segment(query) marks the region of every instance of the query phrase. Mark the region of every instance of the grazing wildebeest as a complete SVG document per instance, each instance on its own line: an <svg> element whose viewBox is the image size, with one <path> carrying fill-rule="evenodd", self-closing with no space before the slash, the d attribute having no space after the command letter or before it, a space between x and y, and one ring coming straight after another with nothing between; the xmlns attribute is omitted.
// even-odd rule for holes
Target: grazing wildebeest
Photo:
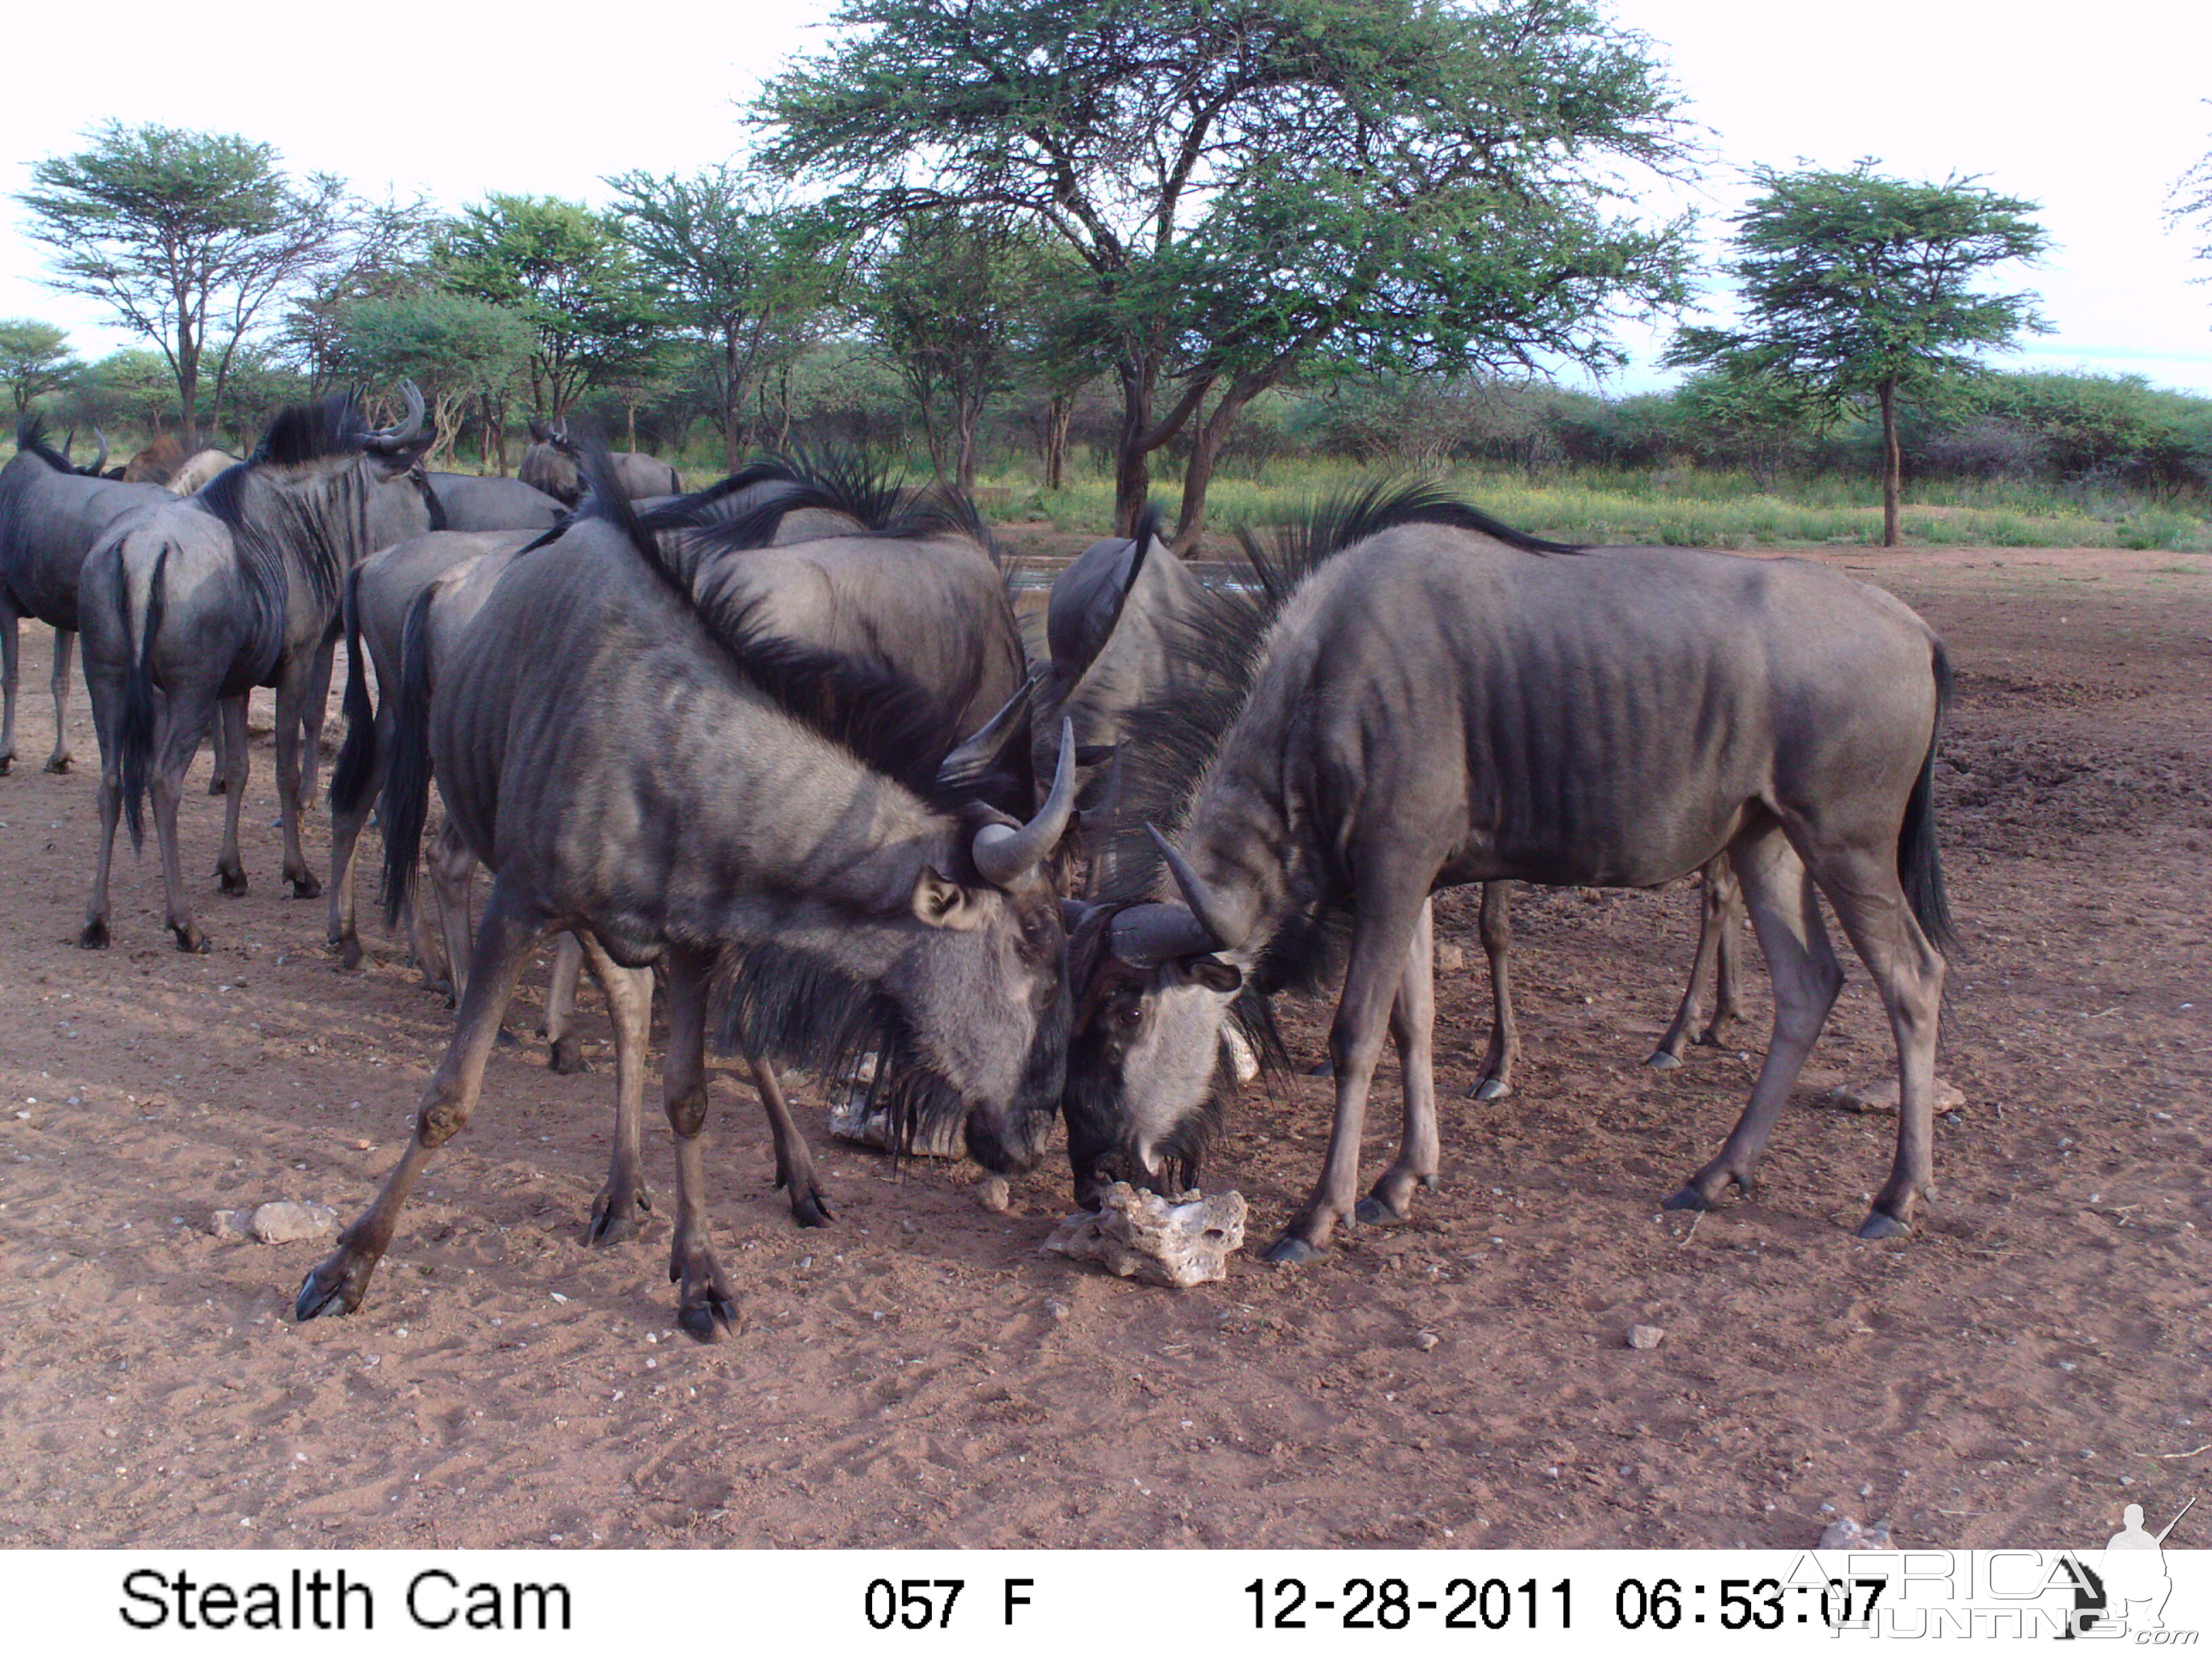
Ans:
<svg viewBox="0 0 2212 1659"><path fill-rule="evenodd" d="M860 470L812 474L782 462L765 464L642 521L696 604L737 616L776 637L896 674L949 714L952 729L978 732L945 762L963 793L1004 810L1030 810L1024 657L1002 576L965 504L933 494L908 499ZM442 662L469 637L468 625L515 554L497 550L453 564L417 592L401 630L403 668L370 728L356 716L338 773L352 781L354 732L380 728L388 767L380 811L386 835L385 884L388 919L406 909L428 803L428 728ZM592 1207L592 1239L604 1243L632 1236L647 1194L641 1168L639 1091L652 989L649 978L632 990L613 986L607 962L592 962L615 1016L618 1106L615 1151L608 1178ZM748 1056L776 1142L778 1178L803 1225L827 1219L828 1204L771 1069L757 1056ZM457 996L465 995L469 855L443 836L429 857ZM581 1066L568 1020L588 939L563 934L545 1019L556 1071ZM453 538L428 537L363 566L362 615L368 613L369 571L380 564L426 566ZM379 577L396 595L403 573Z"/></svg>
<svg viewBox="0 0 2212 1659"><path fill-rule="evenodd" d="M166 488L174 495L190 495L243 459L216 447L201 450L180 464L167 480Z"/></svg>
<svg viewBox="0 0 2212 1659"><path fill-rule="evenodd" d="M82 471L44 441L44 422L33 411L16 426L17 453L0 471L0 775L11 770L15 757L19 669L18 622L25 615L46 622L56 630L51 684L55 709L56 738L46 770L65 773L72 761L68 725L70 665L79 620L79 576L86 555L106 531L125 514L170 501L159 485L122 483Z"/></svg>
<svg viewBox="0 0 2212 1659"><path fill-rule="evenodd" d="M428 484L441 505L447 528L456 531L483 531L550 528L568 510L562 502L518 479L431 471L426 474Z"/></svg>
<svg viewBox="0 0 2212 1659"><path fill-rule="evenodd" d="M618 495L600 455L588 451L592 504L565 532L514 559L444 663L431 714L434 765L449 813L495 878L478 927L456 1034L422 1097L412 1139L379 1198L301 1287L295 1311L302 1319L357 1308L427 1159L467 1121L502 1012L534 941L556 928L577 928L623 967L667 963L671 1014L663 1097L678 1144L679 1194L670 1258L684 1329L703 1340L736 1325L735 1300L709 1238L699 1134L706 1116L704 1048L712 989L727 987L724 1035L747 1053L797 1052L819 1061L861 1044L885 1043L916 1119L957 1115L976 1160L1009 1172L1033 1163L1059 1099L1069 1016L1059 901L1041 870L1066 823L1073 780L1026 825L981 805L927 799L953 732L944 710L888 670L764 633L750 613L705 604Z"/></svg>
<svg viewBox="0 0 2212 1659"><path fill-rule="evenodd" d="M179 440L163 434L136 453L122 468L122 481L165 485L186 458Z"/></svg>
<svg viewBox="0 0 2212 1659"><path fill-rule="evenodd" d="M1054 764L1050 748L1064 714L1072 721L1081 761L1094 761L1078 791L1079 836L1090 886L1099 891L1114 886L1113 860L1133 851L1151 867L1150 847L1127 834L1138 827L1115 808L1115 758L1165 684L1212 680L1213 691L1197 690L1198 702L1217 701L1242 674L1234 653L1222 653L1220 641L1250 634L1316 562L1341 550L1301 541L1273 556L1246 540L1246 563L1230 567L1225 586L1210 587L1158 538L1158 511L1147 508L1134 538L1101 539L1076 557L1053 585L1045 618L1049 659L1041 670L1032 728L1039 776ZM1717 981L1715 1013L1697 1041L1717 1046L1738 1013L1735 967L1743 915L1725 858L1715 858L1702 872L1701 927L1688 985L1672 1022L1647 1063L1674 1068L1703 1012L1705 982ZM1494 1100L1510 1095L1519 1044L1509 971L1512 883L1484 883L1480 926L1492 991L1493 1018L1485 1057L1470 1091L1478 1099ZM1123 835L1087 833L1120 820ZM1188 721L1177 719L1170 725L1187 733Z"/></svg>
<svg viewBox="0 0 2212 1659"><path fill-rule="evenodd" d="M81 944L101 949L109 942L109 880L117 820L127 811L135 847L143 838L143 799L150 787L163 862L168 923L185 951L207 950L185 888L176 837L177 802L185 769L221 703L234 768L218 873L226 893L246 890L235 836L246 767L245 696L257 684L276 687L276 761L284 844L283 873L300 897L320 892L301 848L301 734L307 701L326 684L345 572L398 527L420 534L431 513L410 475L429 441L420 398L409 387L410 416L389 431L364 428L350 392L279 414L252 457L194 495L116 526L85 559L82 608L88 681L102 749L101 839L97 872Z"/></svg>
<svg viewBox="0 0 2212 1659"><path fill-rule="evenodd" d="M1930 1086L1948 926L1932 827L1931 771L1949 672L1940 641L1891 595L1816 567L1656 547L1558 552L1418 488L1366 514L1365 536L1313 570L1273 621L1249 663L1249 693L1184 792L1172 844L1152 832L1168 872L1145 902L1098 907L1083 919L1070 948L1078 1018L1066 1111L1079 1195L1118 1178L1147 1185L1188 1176L1203 1147L1221 1023L1242 990L1265 992L1311 966L1324 919L1349 920L1349 959L1330 1039L1338 1103L1324 1173L1268 1260L1309 1260L1353 1207L1365 1100L1386 1030L1396 1040L1404 1074L1405 1127L1400 1155L1358 1208L1362 1220L1401 1221L1438 1166L1430 1042L1433 1013L1428 898L1433 887L1508 879L1552 884L1652 887L1728 852L1773 976L1777 1023L1747 1110L1720 1152L1668 1203L1701 1209L1753 1184L1760 1152L1842 981L1814 895L1824 893L1878 986L1897 1041L1902 1100L1897 1158L1860 1236L1901 1233L1932 1183Z"/></svg>
<svg viewBox="0 0 2212 1659"><path fill-rule="evenodd" d="M565 429L549 428L533 418L528 424L532 441L518 469L518 478L573 507L580 502L584 485L580 463L581 446ZM616 452L611 457L614 482L625 497L634 500L677 495L683 489L679 473L671 464L638 452Z"/></svg>

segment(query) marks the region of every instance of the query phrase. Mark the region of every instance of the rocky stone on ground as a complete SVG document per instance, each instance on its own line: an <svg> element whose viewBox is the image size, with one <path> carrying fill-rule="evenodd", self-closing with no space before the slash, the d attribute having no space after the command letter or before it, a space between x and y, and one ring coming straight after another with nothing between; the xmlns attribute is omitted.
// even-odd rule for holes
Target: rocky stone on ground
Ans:
<svg viewBox="0 0 2212 1659"><path fill-rule="evenodd" d="M1647 1351L1656 1349L1664 1339L1665 1334L1663 1328L1639 1323L1630 1326L1626 1337L1626 1346L1634 1350Z"/></svg>
<svg viewBox="0 0 2212 1659"><path fill-rule="evenodd" d="M1882 1079L1862 1085L1842 1085L1828 1090L1820 1098L1820 1103L1840 1110L1865 1114L1896 1114L1899 1106L1899 1084L1893 1074ZM1933 1080L1932 1110L1941 1113L1960 1109L1966 1103L1963 1091L1941 1078Z"/></svg>
<svg viewBox="0 0 2212 1659"><path fill-rule="evenodd" d="M1120 1277L1135 1277L1180 1289L1226 1278L1228 1257L1243 1246L1247 1206L1240 1193L1232 1191L1210 1198L1193 1188L1170 1200L1116 1182L1104 1191L1097 1212L1079 1212L1060 1223L1041 1248L1041 1252L1097 1262Z"/></svg>
<svg viewBox="0 0 2212 1659"><path fill-rule="evenodd" d="M1887 1550L1893 1547L1890 1522L1886 1521L1863 1524L1849 1516L1840 1516L1826 1528L1816 1547L1820 1550Z"/></svg>
<svg viewBox="0 0 2212 1659"><path fill-rule="evenodd" d="M252 1212L248 1224L252 1236L263 1244L279 1244L320 1238L337 1231L337 1216L334 1208L319 1202L280 1200L263 1204Z"/></svg>

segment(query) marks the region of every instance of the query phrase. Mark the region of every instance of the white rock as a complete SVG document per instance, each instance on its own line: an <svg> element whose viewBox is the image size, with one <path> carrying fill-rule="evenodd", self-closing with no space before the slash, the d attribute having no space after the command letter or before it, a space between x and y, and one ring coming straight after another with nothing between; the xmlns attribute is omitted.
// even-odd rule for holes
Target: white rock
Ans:
<svg viewBox="0 0 2212 1659"><path fill-rule="evenodd" d="M252 1236L264 1244L277 1244L314 1239L332 1234L337 1229L337 1212L331 1206L316 1202L282 1200L263 1204L252 1212L249 1224Z"/></svg>
<svg viewBox="0 0 2212 1659"><path fill-rule="evenodd" d="M1243 1246L1247 1206L1240 1194L1233 1191L1209 1199L1194 1188L1170 1200L1117 1182L1104 1190L1097 1212L1079 1212L1065 1219L1041 1247L1041 1252L1097 1262L1119 1277L1138 1277L1180 1289L1225 1278L1227 1257Z"/></svg>
<svg viewBox="0 0 2212 1659"><path fill-rule="evenodd" d="M1822 1103L1845 1111L1865 1114L1895 1114L1899 1108L1899 1084L1894 1074L1869 1084L1837 1085L1821 1097ZM1966 1097L1956 1086L1940 1078L1934 1080L1932 1091L1932 1109L1938 1114L1964 1107Z"/></svg>
<svg viewBox="0 0 2212 1659"><path fill-rule="evenodd" d="M984 1210L995 1213L1005 1213L1010 1207L1012 1200L1010 1184L1003 1176L990 1175L979 1183L977 1188L977 1201Z"/></svg>
<svg viewBox="0 0 2212 1659"><path fill-rule="evenodd" d="M1626 1346L1638 1351L1648 1351L1658 1348L1666 1335L1663 1328L1645 1324L1634 1324L1629 1328L1626 1339Z"/></svg>
<svg viewBox="0 0 2212 1659"><path fill-rule="evenodd" d="M251 1212L244 1210L218 1210L212 1212L208 1231L217 1239L241 1240L250 1237Z"/></svg>
<svg viewBox="0 0 2212 1659"><path fill-rule="evenodd" d="M922 1134L902 1146L899 1146L890 1113L879 1106L871 1107L871 1087L863 1082L849 1081L848 1085L832 1088L827 1119L829 1132L836 1138L879 1150L900 1152L911 1156L951 1158L965 1156L963 1125L955 1119L939 1124L933 1133Z"/></svg>
<svg viewBox="0 0 2212 1659"><path fill-rule="evenodd" d="M1816 1547L1820 1550L1887 1550L1893 1547L1890 1522L1884 1521L1864 1525L1845 1514L1827 1525Z"/></svg>

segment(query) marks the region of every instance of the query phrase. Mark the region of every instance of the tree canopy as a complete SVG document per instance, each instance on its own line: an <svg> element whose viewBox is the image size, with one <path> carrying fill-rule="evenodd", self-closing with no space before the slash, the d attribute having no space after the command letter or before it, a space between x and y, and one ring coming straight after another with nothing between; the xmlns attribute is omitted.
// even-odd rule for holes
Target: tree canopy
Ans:
<svg viewBox="0 0 2212 1659"><path fill-rule="evenodd" d="M1665 357L1669 364L1722 368L1738 376L1769 377L1798 389L1831 414L1855 403L1874 402L1881 410L1884 434L1885 545L1897 544L1900 487L1896 399L1921 393L1972 368L1982 351L2010 347L2018 333L2044 329L2033 294L1984 292L1975 286L1993 266L2037 258L2048 239L2030 216L2039 204L1984 190L1972 178L1918 184L1882 177L1863 159L1848 171L1754 169L1759 193L1734 220L1736 257L1726 268L1741 286L1741 326L1684 328Z"/></svg>
<svg viewBox="0 0 2212 1659"><path fill-rule="evenodd" d="M1181 535L1196 534L1214 455L1250 399L1304 363L1372 359L1441 369L1554 356L1598 366L1616 360L1607 327L1623 309L1681 298L1685 226L1642 227L1630 211L1620 164L1668 167L1686 157L1675 95L1648 42L1578 0L1504 0L1478 9L1415 0L1006 0L988 9L941 7L931 0L846 0L831 46L769 82L759 107L765 165L841 186L833 204L858 224L945 210L986 208L1031 221L1066 241L1083 259L1113 333L1124 410L1117 458L1117 518L1126 530L1143 504L1151 454L1191 429Z"/></svg>
<svg viewBox="0 0 2212 1659"><path fill-rule="evenodd" d="M346 221L346 192L340 179L315 173L295 188L272 146L235 137L110 120L89 133L90 149L33 164L33 188L16 198L31 211L31 237L53 252L52 287L101 301L161 349L175 379L187 449L198 442L198 386L204 349L216 342L216 403L233 355L265 305L328 256Z"/></svg>
<svg viewBox="0 0 2212 1659"><path fill-rule="evenodd" d="M70 348L64 330L31 319L0 319L0 383L7 386L16 417L20 418L35 398L65 384L82 366Z"/></svg>

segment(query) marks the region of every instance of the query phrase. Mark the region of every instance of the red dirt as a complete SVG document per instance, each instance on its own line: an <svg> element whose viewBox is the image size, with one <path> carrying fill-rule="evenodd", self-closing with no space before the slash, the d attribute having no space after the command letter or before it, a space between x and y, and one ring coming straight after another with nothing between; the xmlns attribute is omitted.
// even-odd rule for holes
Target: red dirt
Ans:
<svg viewBox="0 0 2212 1659"><path fill-rule="evenodd" d="M747 1318L738 1340L702 1349L673 1333L663 1216L634 1244L593 1252L580 1237L605 1159L610 1076L552 1076L536 1039L495 1055L478 1116L434 1166L360 1315L295 1328L285 1316L300 1278L328 1247L218 1242L210 1212L289 1195L358 1212L392 1159L449 1017L380 939L363 974L337 973L322 945L322 905L279 898L270 749L257 744L246 851L253 892L227 903L210 880L220 802L191 795L185 849L214 955L181 957L161 925L158 865L119 859L112 951L74 947L94 848L93 742L79 690L78 775L45 776L46 630L27 629L23 754L0 795L0 1533L21 1545L289 1545L1806 1546L1837 1509L1894 1522L1899 1544L2091 1543L2130 1500L2169 1515L2210 1468L2204 1158L2212 988L2203 865L2212 847L2212 563L2171 553L1850 550L1827 560L1892 586L1947 636L1961 690L1941 771L1943 849L1966 945L1954 965L1942 1070L1969 1103L1937 1130L1939 1199L1908 1239L1869 1245L1851 1234L1889 1160L1893 1123L1815 1108L1819 1091L1890 1066L1888 1037L1857 968L1775 1142L1760 1195L1695 1221L1657 1203L1711 1152L1741 1107L1765 1023L1762 977L1738 1046L1658 1074L1639 1065L1671 1012L1695 927L1691 894L1524 893L1516 963L1528 1050L1515 1098L1478 1107L1463 1097L1488 1019L1479 973L1446 975L1439 1034L1445 1181L1407 1229L1352 1233L1318 1265L1284 1274L1242 1261L1227 1283L1181 1294L1105 1279L1036 1250L1068 1204L1062 1166L1016 1183L1012 1213L981 1210L969 1168L909 1170L819 1139L819 1098L801 1087L840 1220L808 1234L789 1222L749 1091L717 1079L715 1219ZM1207 1182L1246 1194L1263 1245L1318 1171L1328 1085L1305 1079L1239 1109ZM1443 898L1443 935L1477 964L1471 893ZM1395 1078L1385 1076L1366 1158L1390 1156ZM1328 1009L1292 1010L1293 1048L1314 1057ZM1655 1352L1623 1346L1632 1322L1666 1328ZM673 1169L658 1136L647 1155L665 1194Z"/></svg>

